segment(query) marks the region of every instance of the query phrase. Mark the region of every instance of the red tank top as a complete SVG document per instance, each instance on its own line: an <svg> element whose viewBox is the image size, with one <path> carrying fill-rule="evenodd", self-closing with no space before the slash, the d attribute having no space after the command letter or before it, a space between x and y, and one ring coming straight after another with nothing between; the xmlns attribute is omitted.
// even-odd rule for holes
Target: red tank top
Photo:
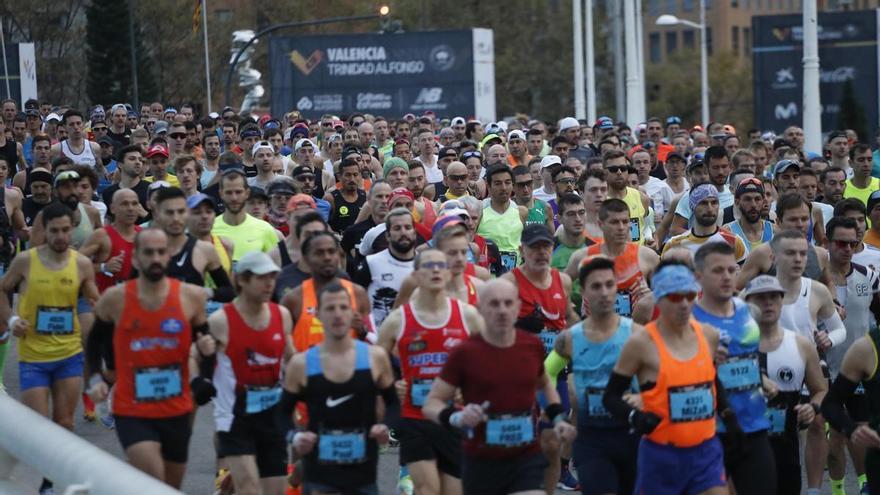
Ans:
<svg viewBox="0 0 880 495"><path fill-rule="evenodd" d="M416 419L424 419L421 410L432 384L434 378L438 376L447 360L449 351L468 337L459 302L452 298L446 298L450 309L449 318L445 324L430 328L419 322L410 304L402 305L404 318L403 329L397 343L402 375L407 382L407 393L403 402L402 417Z"/></svg>
<svg viewBox="0 0 880 495"><path fill-rule="evenodd" d="M477 277L465 273L464 278L465 285L467 290L467 303L473 306L476 306L478 302L478 298L476 286L473 281Z"/></svg>
<svg viewBox="0 0 880 495"><path fill-rule="evenodd" d="M263 387L276 385L280 379L282 358L284 353L285 343L281 313L278 304L269 303L270 319L267 327L261 330L255 330L247 324L234 304L230 303L223 306L228 321L229 337L224 353L229 358L234 375L237 393L244 391L247 386Z"/></svg>
<svg viewBox="0 0 880 495"><path fill-rule="evenodd" d="M111 244L108 260L117 256L123 253L123 261L121 271L114 273L112 277L100 272L96 274L96 283L100 293L120 282L126 281L130 279L132 267L132 254L134 245L133 240L129 241L122 237L118 231L111 225L104 226L104 228L110 240ZM135 233L140 232L141 226L134 226Z"/></svg>
<svg viewBox="0 0 880 495"><path fill-rule="evenodd" d="M518 316L519 319L536 319L541 322L542 329L539 335L545 348L545 352L552 350L557 333L566 328L566 318L568 302L562 283L560 272L555 269L551 269L551 285L546 289L540 289L533 285L518 266L512 271L517 282L521 306Z"/></svg>
<svg viewBox="0 0 880 495"><path fill-rule="evenodd" d="M115 329L113 341L115 355L117 380L115 385L112 406L114 414L142 418L167 418L190 413L193 409L187 365L192 336L191 326L183 310L180 294L181 281L168 278L168 295L163 305L155 311L148 311L141 306L138 297L138 279L125 282L125 292L122 316Z"/></svg>
<svg viewBox="0 0 880 495"><path fill-rule="evenodd" d="M476 276L476 274L475 265L471 262L467 262L465 267L464 274L467 276Z"/></svg>

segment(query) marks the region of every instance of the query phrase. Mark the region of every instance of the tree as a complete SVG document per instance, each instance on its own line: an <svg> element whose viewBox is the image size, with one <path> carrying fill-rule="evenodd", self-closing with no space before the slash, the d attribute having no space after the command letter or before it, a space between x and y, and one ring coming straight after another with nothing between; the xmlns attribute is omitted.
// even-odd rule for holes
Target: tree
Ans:
<svg viewBox="0 0 880 495"><path fill-rule="evenodd" d="M86 57L88 70L87 89L90 104L113 104L121 102L131 102L135 101L132 77L132 61L130 57L129 14L128 1L110 0L93 0L86 10L87 27L86 32ZM138 22L135 22L134 43L137 56L138 86L139 98L150 99L155 97L156 87L152 72L145 69L150 66L150 52L146 50L142 41Z"/></svg>
<svg viewBox="0 0 880 495"><path fill-rule="evenodd" d="M854 89L851 81L846 81L840 101L840 110L837 116L836 129L853 129L861 139L868 139L866 116L863 108L856 97Z"/></svg>

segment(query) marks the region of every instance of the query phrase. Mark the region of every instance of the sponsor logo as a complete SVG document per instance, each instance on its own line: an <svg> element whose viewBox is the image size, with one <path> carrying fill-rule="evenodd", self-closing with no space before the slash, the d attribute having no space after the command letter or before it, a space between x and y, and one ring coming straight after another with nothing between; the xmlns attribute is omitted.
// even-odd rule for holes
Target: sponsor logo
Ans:
<svg viewBox="0 0 880 495"><path fill-rule="evenodd" d="M183 328L183 324L180 320L171 318L173 319L167 319L161 322L160 328L163 333L172 334L177 334L181 332Z"/></svg>
<svg viewBox="0 0 880 495"><path fill-rule="evenodd" d="M447 104L442 102L443 96L443 87L430 87L428 88L421 88L413 104L410 105L410 110L426 110L430 109L437 110L444 110L447 106Z"/></svg>
<svg viewBox="0 0 880 495"><path fill-rule="evenodd" d="M343 108L343 94L315 94L313 95L306 95L299 98L296 105L297 109L303 111L341 111Z"/></svg>
<svg viewBox="0 0 880 495"><path fill-rule="evenodd" d="M361 110L391 109L393 103L391 95L382 93L358 93L356 101L356 109Z"/></svg>
<svg viewBox="0 0 880 495"><path fill-rule="evenodd" d="M844 66L829 70L822 70L820 73L820 83L843 83L855 80L855 75L856 71L855 67L849 66Z"/></svg>
<svg viewBox="0 0 880 495"><path fill-rule="evenodd" d="M159 348L167 350L172 350L177 348L179 344L178 338L161 338L157 337L155 338L132 339L130 343L130 349L135 352L153 350Z"/></svg>
<svg viewBox="0 0 880 495"><path fill-rule="evenodd" d="M307 76L318 66L323 58L323 53L319 50L314 51L306 58L298 50L293 50L290 54L290 60L300 72Z"/></svg>
<svg viewBox="0 0 880 495"><path fill-rule="evenodd" d="M817 28L817 36L819 41L854 39L861 35L859 27L853 24L846 24L841 26L827 26L819 25ZM782 27L777 27L772 29L772 35L777 41L784 42L803 42L803 27L799 25L796 26Z"/></svg>
<svg viewBox="0 0 880 495"><path fill-rule="evenodd" d="M353 397L353 393L345 396L335 399L328 397L326 399L326 406L329 408L333 408L345 402Z"/></svg>
<svg viewBox="0 0 880 495"><path fill-rule="evenodd" d="M407 350L411 353L421 352L427 348L427 343L422 340L414 340L407 346Z"/></svg>
<svg viewBox="0 0 880 495"><path fill-rule="evenodd" d="M795 78L793 67L790 66L781 68L775 72L775 79L771 84L771 88L776 90L793 89L797 88L798 84Z"/></svg>
<svg viewBox="0 0 880 495"><path fill-rule="evenodd" d="M797 104L793 102L789 102L789 103L785 105L779 104L776 105L774 111L775 118L778 120L786 120L794 118L798 116L798 108Z"/></svg>
<svg viewBox="0 0 880 495"><path fill-rule="evenodd" d="M446 71L452 68L456 59L454 51L449 45L444 44L434 47L429 54L429 63L436 71Z"/></svg>

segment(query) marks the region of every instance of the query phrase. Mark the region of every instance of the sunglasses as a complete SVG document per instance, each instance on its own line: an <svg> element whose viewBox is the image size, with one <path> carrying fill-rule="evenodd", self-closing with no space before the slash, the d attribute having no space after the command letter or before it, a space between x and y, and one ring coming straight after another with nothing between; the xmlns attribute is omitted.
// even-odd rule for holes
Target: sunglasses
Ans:
<svg viewBox="0 0 880 495"><path fill-rule="evenodd" d="M738 184L740 187L748 185L753 185L764 188L762 182L758 179L754 177L750 177L748 178L742 179Z"/></svg>
<svg viewBox="0 0 880 495"><path fill-rule="evenodd" d="M93 130L95 132L106 132L108 131L108 127L93 127L92 131Z"/></svg>
<svg viewBox="0 0 880 495"><path fill-rule="evenodd" d="M530 180L531 181L516 182L514 183L516 187L523 188L529 188L533 186L533 182Z"/></svg>
<svg viewBox="0 0 880 495"><path fill-rule="evenodd" d="M467 151L469 152L465 152L462 156L462 159L466 160L467 159L473 157L482 158L482 156L481 152L477 151Z"/></svg>
<svg viewBox="0 0 880 495"><path fill-rule="evenodd" d="M842 249L848 247L854 250L859 246L860 242L857 241L832 240L837 248Z"/></svg>
<svg viewBox="0 0 880 495"><path fill-rule="evenodd" d="M620 173L626 173L629 167L625 166L610 166L605 169L609 172L613 174Z"/></svg>
<svg viewBox="0 0 880 495"><path fill-rule="evenodd" d="M55 182L57 183L61 181L74 180L79 180L80 176L78 172L71 170L61 172L55 176Z"/></svg>
<svg viewBox="0 0 880 495"><path fill-rule="evenodd" d="M315 175L309 174L302 174L295 177L296 180L301 182L312 181L312 183L315 179Z"/></svg>
<svg viewBox="0 0 880 495"><path fill-rule="evenodd" d="M444 270L448 268L447 262L439 261L428 261L420 264L420 269L433 270Z"/></svg>
<svg viewBox="0 0 880 495"><path fill-rule="evenodd" d="M463 181L467 179L469 175L466 174L462 175L449 175L446 177L450 180L455 181Z"/></svg>
<svg viewBox="0 0 880 495"><path fill-rule="evenodd" d="M576 183L576 179L572 178L564 178L556 181L557 184L572 185Z"/></svg>
<svg viewBox="0 0 880 495"><path fill-rule="evenodd" d="M694 301L697 295L696 293L689 293L679 294L675 293L673 294L669 294L665 296L670 302L675 303L679 303L685 300L689 302Z"/></svg>
<svg viewBox="0 0 880 495"><path fill-rule="evenodd" d="M184 133L171 133L173 134L168 134L168 138L169 137L173 139L186 139L187 135Z"/></svg>

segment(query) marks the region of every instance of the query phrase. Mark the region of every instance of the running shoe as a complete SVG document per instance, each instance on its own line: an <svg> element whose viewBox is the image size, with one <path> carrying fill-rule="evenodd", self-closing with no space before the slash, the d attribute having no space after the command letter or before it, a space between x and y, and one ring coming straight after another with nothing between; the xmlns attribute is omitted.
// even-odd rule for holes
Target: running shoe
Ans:
<svg viewBox="0 0 880 495"><path fill-rule="evenodd" d="M870 495L870 491L869 491L867 483L866 483L862 485L860 490L859 495Z"/></svg>
<svg viewBox="0 0 880 495"><path fill-rule="evenodd" d="M557 488L558 488L564 491L576 491L580 490L580 486L578 482L572 474L568 467L569 466L563 466L561 470L559 481L557 483Z"/></svg>
<svg viewBox="0 0 880 495"><path fill-rule="evenodd" d="M83 408L83 420L90 422L94 422L97 417L95 410L95 404L87 394L83 392L82 396Z"/></svg>
<svg viewBox="0 0 880 495"><path fill-rule="evenodd" d="M399 479L397 487L399 495L414 495L414 484L411 476L408 472L408 468L405 466L401 466L399 472Z"/></svg>
<svg viewBox="0 0 880 495"><path fill-rule="evenodd" d="M229 470L225 468L221 468L218 472L215 478L215 489L214 494L217 495L232 493L232 479Z"/></svg>

